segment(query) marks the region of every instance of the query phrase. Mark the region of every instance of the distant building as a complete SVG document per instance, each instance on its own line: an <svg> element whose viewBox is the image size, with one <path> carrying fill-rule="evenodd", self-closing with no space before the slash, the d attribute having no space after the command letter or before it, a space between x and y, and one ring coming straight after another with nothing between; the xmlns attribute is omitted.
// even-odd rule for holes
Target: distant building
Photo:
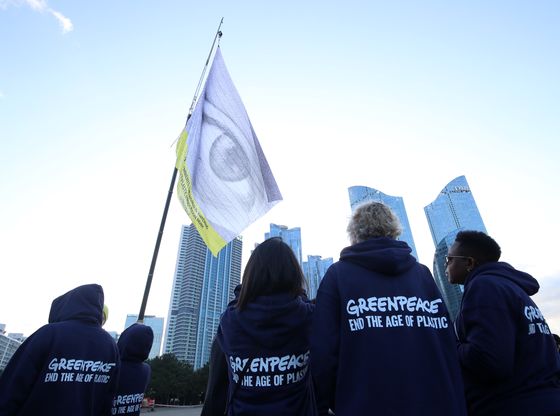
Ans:
<svg viewBox="0 0 560 416"><path fill-rule="evenodd" d="M310 255L309 254L307 262L303 262L303 270L308 286L308 295L309 299L314 299L317 295L317 291L320 283L327 270L333 263L333 258L328 258L322 259L322 256Z"/></svg>
<svg viewBox="0 0 560 416"><path fill-rule="evenodd" d="M353 186L348 188L350 202L352 213L360 204L371 201L383 203L391 208L400 221L402 228L402 232L398 239L407 243L412 250L412 254L417 260L418 258L412 233L408 218L402 197L387 195L376 189L363 186Z"/></svg>
<svg viewBox="0 0 560 416"><path fill-rule="evenodd" d="M312 299L316 297L318 287L327 269L333 262L332 258L321 259L321 256L314 255L308 256L308 260L305 262L302 261L302 250L301 227L289 228L284 225L270 224L270 231L265 234L265 239L276 237L280 237L293 251L299 264L302 268L306 280L309 299Z"/></svg>
<svg viewBox="0 0 560 416"><path fill-rule="evenodd" d="M484 224L465 176L460 176L448 183L433 202L425 207L424 209L436 250L433 265L434 278L441 292L452 319L455 320L460 307L463 291L463 286L449 283L445 271L445 257L458 232L465 229L486 232Z"/></svg>
<svg viewBox="0 0 560 416"><path fill-rule="evenodd" d="M22 342L15 339L9 337L4 334L0 333L0 370L4 370L10 360L16 351L22 343ZM5 333L5 325L3 330Z"/></svg>
<svg viewBox="0 0 560 416"><path fill-rule="evenodd" d="M23 334L24 333L8 333L7 336L12 339L19 341L21 343L23 343L24 342L26 338Z"/></svg>
<svg viewBox="0 0 560 416"><path fill-rule="evenodd" d="M301 267L302 263L302 252L301 231L300 227L292 228L288 228L287 226L274 224L270 224L270 232L265 233L265 240L274 237L281 237L283 242L290 246L296 257Z"/></svg>
<svg viewBox="0 0 560 416"><path fill-rule="evenodd" d="M173 353L179 360L191 363L196 370L208 363L212 341L218 328L221 314L233 298L233 290L240 283L241 273L242 241L239 237L229 243L214 257L204 243L193 224L189 226L183 226L180 239L169 310L167 327L164 344L164 353Z"/></svg>
<svg viewBox="0 0 560 416"><path fill-rule="evenodd" d="M160 355L163 336L164 326L164 317L156 317L153 315L144 315L144 324L152 328L154 335L154 340L148 358L151 359L156 357ZM137 322L138 318L138 314L128 314L125 323L125 329Z"/></svg>

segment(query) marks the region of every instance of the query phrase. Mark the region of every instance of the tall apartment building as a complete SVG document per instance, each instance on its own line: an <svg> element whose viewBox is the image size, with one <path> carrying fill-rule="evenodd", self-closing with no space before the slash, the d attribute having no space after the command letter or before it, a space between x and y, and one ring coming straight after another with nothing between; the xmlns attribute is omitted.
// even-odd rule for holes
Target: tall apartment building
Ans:
<svg viewBox="0 0 560 416"><path fill-rule="evenodd" d="M160 355L163 336L164 324L164 317L157 317L153 315L145 315L143 323L148 326L152 328L154 336L153 344L148 357L150 359L154 358ZM129 327L133 324L137 322L138 318L138 314L127 314L125 325L125 329Z"/></svg>
<svg viewBox="0 0 560 416"><path fill-rule="evenodd" d="M391 196L383 193L376 189L363 186L353 186L348 188L350 203L352 212L361 204L369 201L380 202L390 207L399 219L402 227L402 233L398 240L404 241L408 244L412 251L412 255L418 260L418 257L410 225L404 204L403 198L398 196Z"/></svg>
<svg viewBox="0 0 560 416"><path fill-rule="evenodd" d="M21 343L23 343L26 339L27 337L22 333L8 333L7 336L12 339L19 341Z"/></svg>
<svg viewBox="0 0 560 416"><path fill-rule="evenodd" d="M229 243L214 257L204 243L193 224L182 227L172 290L164 346L164 353L173 353L178 359L192 364L196 370L205 365L209 358L212 341L219 325L220 316L233 296L233 290L240 283L241 271L242 242L239 237Z"/></svg>
<svg viewBox="0 0 560 416"><path fill-rule="evenodd" d="M0 370L4 370L10 360L23 341L11 338L10 336L5 335L5 325L0 323Z"/></svg>
<svg viewBox="0 0 560 416"><path fill-rule="evenodd" d="M450 313L451 319L455 319L459 310L463 292L463 286L449 283L445 274L445 257L458 232L465 229L486 232L483 221L465 176L459 176L447 184L441 191L435 200L424 208L425 213L436 249L433 264L434 277Z"/></svg>

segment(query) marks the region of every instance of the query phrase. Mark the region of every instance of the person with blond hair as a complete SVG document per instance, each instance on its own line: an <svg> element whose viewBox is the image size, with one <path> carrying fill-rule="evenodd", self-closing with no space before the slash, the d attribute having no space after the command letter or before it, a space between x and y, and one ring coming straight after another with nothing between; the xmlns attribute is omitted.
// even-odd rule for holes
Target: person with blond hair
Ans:
<svg viewBox="0 0 560 416"><path fill-rule="evenodd" d="M409 415L462 416L466 414L463 387L452 326L446 307L429 269L414 258L407 243L397 239L401 232L399 220L386 205L376 202L368 202L358 207L353 214L347 229L352 244L341 251L340 260L329 268L319 287L312 326L310 365L317 396L319 415L329 415L329 407L337 416L374 415Z"/></svg>

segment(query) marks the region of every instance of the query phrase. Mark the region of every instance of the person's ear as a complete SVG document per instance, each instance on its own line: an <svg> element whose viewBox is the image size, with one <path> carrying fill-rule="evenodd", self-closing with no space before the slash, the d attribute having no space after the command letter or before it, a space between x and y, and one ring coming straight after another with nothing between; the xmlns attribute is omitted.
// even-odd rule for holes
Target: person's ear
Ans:
<svg viewBox="0 0 560 416"><path fill-rule="evenodd" d="M467 260L467 272L469 272L469 273L475 268L477 264L475 259L472 257L468 257Z"/></svg>

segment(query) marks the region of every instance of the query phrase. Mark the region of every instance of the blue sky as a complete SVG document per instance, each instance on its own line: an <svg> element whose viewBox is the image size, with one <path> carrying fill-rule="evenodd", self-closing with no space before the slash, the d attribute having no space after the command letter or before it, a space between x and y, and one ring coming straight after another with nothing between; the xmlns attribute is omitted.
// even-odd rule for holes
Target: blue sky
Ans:
<svg viewBox="0 0 560 416"><path fill-rule="evenodd" d="M560 332L560 311L554 300L560 296L560 267L555 259L559 228L560 84L560 3L553 1L524 2L518 1L472 2L424 1L256 2L119 1L77 2L73 1L0 0L0 219L1 285L0 320L9 331L29 334L46 322L52 298L82 283L98 282L104 286L111 314L106 329L122 332L126 314L138 312L174 161L173 143L183 126L218 23L223 15L221 51L285 199L244 232L244 262L253 243L261 241L271 222L302 228L303 253L335 258L348 241L344 232L350 211L347 188L354 185L372 186L388 194L403 196L421 262L431 266L434 249L423 210L450 180L465 174L488 230L503 247L503 260L536 276L543 288L537 298L554 332ZM190 221L173 198L146 313L166 317L181 225Z"/></svg>

